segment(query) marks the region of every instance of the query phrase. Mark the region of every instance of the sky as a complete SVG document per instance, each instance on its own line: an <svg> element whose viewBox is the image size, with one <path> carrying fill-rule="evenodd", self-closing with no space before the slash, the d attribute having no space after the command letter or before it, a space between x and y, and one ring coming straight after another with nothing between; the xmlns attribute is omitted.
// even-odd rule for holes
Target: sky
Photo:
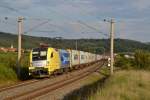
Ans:
<svg viewBox="0 0 150 100"><path fill-rule="evenodd" d="M109 38L110 24L111 23L102 21L105 19L109 22L112 17L115 21L115 38L119 38L130 39L145 42L150 42L150 0L0 0L0 31L13 33L16 34L17 32L17 16L24 16L24 34L29 35L35 36L50 37L59 37L75 39L78 38L97 38L95 39L104 38ZM9 18L6 21L5 17Z"/></svg>

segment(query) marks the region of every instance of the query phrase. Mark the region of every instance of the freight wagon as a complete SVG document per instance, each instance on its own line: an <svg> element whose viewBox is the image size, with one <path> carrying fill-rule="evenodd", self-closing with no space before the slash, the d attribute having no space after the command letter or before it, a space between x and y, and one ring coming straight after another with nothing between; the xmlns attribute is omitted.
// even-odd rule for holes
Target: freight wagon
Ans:
<svg viewBox="0 0 150 100"><path fill-rule="evenodd" d="M69 50L57 49L50 47L45 47L41 48L36 48L32 50L31 50L30 54L30 58L29 75L30 75L34 77L46 77L52 74L61 73L65 71L71 70L73 69L77 69L79 67L83 67L93 63L101 59L102 59L100 55L98 55L82 51L74 50Z"/></svg>

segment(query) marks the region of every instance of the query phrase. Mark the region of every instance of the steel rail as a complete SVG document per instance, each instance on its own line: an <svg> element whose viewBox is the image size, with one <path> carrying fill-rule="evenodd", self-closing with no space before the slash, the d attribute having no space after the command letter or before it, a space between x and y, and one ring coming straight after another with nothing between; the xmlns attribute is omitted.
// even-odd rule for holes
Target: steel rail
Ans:
<svg viewBox="0 0 150 100"><path fill-rule="evenodd" d="M11 86L0 88L0 92L1 92L15 88L27 85L32 84L39 81L40 80L27 80L29 81L21 82L14 84Z"/></svg>
<svg viewBox="0 0 150 100"><path fill-rule="evenodd" d="M46 85L42 87L37 88L33 90L26 92L20 94L5 98L4 100L10 100L19 98L24 97L20 100L23 100L32 99L45 94L53 91L62 87L70 84L78 80L82 79L87 76L91 74L101 67L101 65L102 67L104 63L103 62L100 66L96 67L93 68L93 67L89 69L84 71L85 72L80 72L80 73L74 76L69 78L69 79L65 77L65 78L59 81L55 82L51 84ZM98 63L94 65L100 64ZM82 73L84 74L81 74Z"/></svg>

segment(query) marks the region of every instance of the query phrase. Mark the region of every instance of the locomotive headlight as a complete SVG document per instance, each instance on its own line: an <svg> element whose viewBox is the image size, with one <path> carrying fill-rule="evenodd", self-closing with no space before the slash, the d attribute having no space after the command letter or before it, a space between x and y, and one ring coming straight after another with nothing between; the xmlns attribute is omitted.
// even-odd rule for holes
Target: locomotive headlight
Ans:
<svg viewBox="0 0 150 100"><path fill-rule="evenodd" d="M29 70L32 70L36 67L29 67Z"/></svg>
<svg viewBox="0 0 150 100"><path fill-rule="evenodd" d="M50 62L48 61L47 60L46 65L49 66Z"/></svg>
<svg viewBox="0 0 150 100"><path fill-rule="evenodd" d="M30 66L34 65L32 64L34 63L30 63Z"/></svg>

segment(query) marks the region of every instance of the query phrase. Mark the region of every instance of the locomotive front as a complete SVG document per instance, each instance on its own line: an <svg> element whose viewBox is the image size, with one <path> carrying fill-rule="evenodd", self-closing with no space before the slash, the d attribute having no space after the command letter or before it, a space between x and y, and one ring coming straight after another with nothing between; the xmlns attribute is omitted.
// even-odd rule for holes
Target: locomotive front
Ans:
<svg viewBox="0 0 150 100"><path fill-rule="evenodd" d="M30 64L29 71L29 75L36 77L44 77L48 75L48 70L47 66L48 62L47 60L48 48L37 48L33 49L30 53Z"/></svg>

